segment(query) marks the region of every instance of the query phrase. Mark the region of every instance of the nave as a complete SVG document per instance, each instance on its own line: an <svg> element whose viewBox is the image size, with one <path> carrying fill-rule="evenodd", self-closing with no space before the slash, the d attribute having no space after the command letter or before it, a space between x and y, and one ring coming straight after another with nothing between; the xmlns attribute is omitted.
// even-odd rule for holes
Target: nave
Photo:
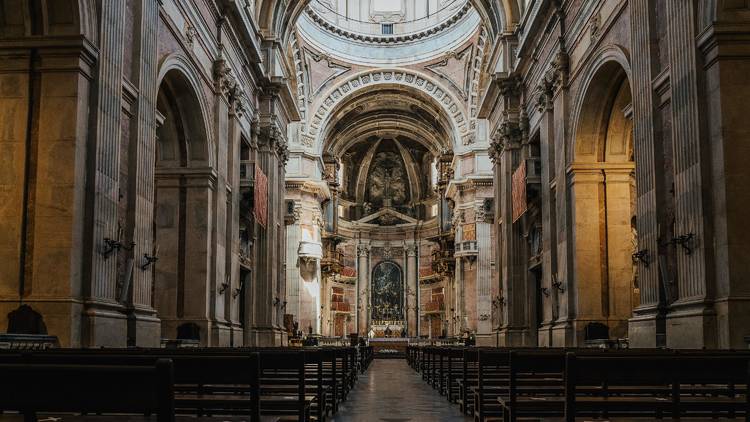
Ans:
<svg viewBox="0 0 750 422"><path fill-rule="evenodd" d="M340 411L331 421L336 422L372 422L376 421L395 422L457 422L472 421L471 417L462 414L457 407L452 405L435 391L426 386L418 373L412 371L404 359L376 359L365 374L360 378L351 393L348 401L341 406Z"/></svg>

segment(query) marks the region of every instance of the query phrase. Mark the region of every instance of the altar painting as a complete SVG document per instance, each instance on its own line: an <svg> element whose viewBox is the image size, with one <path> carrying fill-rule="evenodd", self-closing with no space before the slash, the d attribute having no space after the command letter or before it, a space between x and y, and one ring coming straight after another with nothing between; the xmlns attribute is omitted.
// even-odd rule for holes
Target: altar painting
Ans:
<svg viewBox="0 0 750 422"><path fill-rule="evenodd" d="M401 268L393 262L382 262L375 267L373 271L372 286L372 311L371 318L376 325L381 321L403 321L403 282Z"/></svg>

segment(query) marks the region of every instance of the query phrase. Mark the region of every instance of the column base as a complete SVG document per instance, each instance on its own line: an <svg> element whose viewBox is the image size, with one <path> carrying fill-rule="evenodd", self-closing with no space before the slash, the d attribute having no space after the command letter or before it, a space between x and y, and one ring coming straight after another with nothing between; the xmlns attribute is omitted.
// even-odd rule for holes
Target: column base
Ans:
<svg viewBox="0 0 750 422"><path fill-rule="evenodd" d="M532 333L528 328L510 327L502 327L497 335L497 347L531 347L536 346L537 338L536 332Z"/></svg>
<svg viewBox="0 0 750 422"><path fill-rule="evenodd" d="M672 304L671 309L666 318L666 343L667 347L676 349L685 348L691 349L712 348L718 347L717 324L717 316L715 311L707 303L702 303L684 304L676 303Z"/></svg>
<svg viewBox="0 0 750 422"><path fill-rule="evenodd" d="M137 347L160 347L161 341L161 321L156 315L156 311L149 308L133 308L128 315L128 344Z"/></svg>
<svg viewBox="0 0 750 422"><path fill-rule="evenodd" d="M35 300L24 300L23 304L30 306L33 310L41 314L49 335L57 336L61 347L81 347L81 319L83 307L82 301L74 299L61 299ZM0 301L0 327L6 328L8 325L7 315L18 308L22 304L16 299L12 300L8 300Z"/></svg>
<svg viewBox="0 0 750 422"><path fill-rule="evenodd" d="M240 347L244 346L244 327L240 324L236 322L232 322L230 326L231 332L231 347Z"/></svg>
<svg viewBox="0 0 750 422"><path fill-rule="evenodd" d="M554 323L550 330L551 338L551 347L574 347L579 345L576 334L576 328L572 322L567 320L559 320Z"/></svg>
<svg viewBox="0 0 750 422"><path fill-rule="evenodd" d="M537 341L538 347L552 347L554 343L553 342L553 328L554 324L551 322L544 322L541 327L537 330Z"/></svg>
<svg viewBox="0 0 750 422"><path fill-rule="evenodd" d="M628 321L628 344L630 348L656 348L666 346L666 338L665 333L666 331L664 315L656 309L640 311L636 310L636 315Z"/></svg>
<svg viewBox="0 0 750 422"><path fill-rule="evenodd" d="M251 327L245 330L245 346L258 347L272 347L285 345L286 341L286 334L280 327Z"/></svg>
<svg viewBox="0 0 750 422"><path fill-rule="evenodd" d="M213 347L231 347L232 338L232 330L231 325L224 321L213 321L211 328L211 340L210 345Z"/></svg>
<svg viewBox="0 0 750 422"><path fill-rule="evenodd" d="M744 349L748 347L745 337L750 335L750 299L744 298L724 298L717 300L714 304L718 327L718 347L725 348Z"/></svg>
<svg viewBox="0 0 750 422"><path fill-rule="evenodd" d="M127 347L128 318L124 307L118 303L112 302L95 302L86 302L81 323L81 345L84 347L111 347L122 348Z"/></svg>

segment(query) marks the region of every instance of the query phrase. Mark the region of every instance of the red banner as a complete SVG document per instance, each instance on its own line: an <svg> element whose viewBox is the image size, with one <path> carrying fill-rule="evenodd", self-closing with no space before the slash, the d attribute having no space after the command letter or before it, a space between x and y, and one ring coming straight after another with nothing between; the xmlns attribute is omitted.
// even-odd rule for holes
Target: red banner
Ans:
<svg viewBox="0 0 750 422"><path fill-rule="evenodd" d="M512 176L512 216L513 222L517 221L527 210L526 179L526 161L524 159L519 166L514 172Z"/></svg>
<svg viewBox="0 0 750 422"><path fill-rule="evenodd" d="M264 229L267 225L268 195L268 181L267 177L256 163L255 169L254 188L254 208L253 212L256 220Z"/></svg>

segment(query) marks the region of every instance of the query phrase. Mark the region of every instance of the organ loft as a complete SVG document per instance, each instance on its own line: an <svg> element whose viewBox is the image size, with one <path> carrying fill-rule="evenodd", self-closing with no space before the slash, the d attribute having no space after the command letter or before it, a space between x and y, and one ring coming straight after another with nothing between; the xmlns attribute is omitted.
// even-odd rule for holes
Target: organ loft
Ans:
<svg viewBox="0 0 750 422"><path fill-rule="evenodd" d="M248 420L435 420L604 417L745 418L750 410L745 403L750 339L750 229L743 218L750 203L747 98L750 93L750 2L743 0L0 0L0 380L23 380L0 387L0 410L31 418L111 414L163 419L242 416ZM610 385L621 406L587 396L598 385ZM125 400L111 400L107 384L119 378ZM528 382L541 387L527 396L510 387ZM541 380L521 378L544 368L556 375ZM203 384L244 387L203 391ZM400 405L384 410L383 399Z"/></svg>

